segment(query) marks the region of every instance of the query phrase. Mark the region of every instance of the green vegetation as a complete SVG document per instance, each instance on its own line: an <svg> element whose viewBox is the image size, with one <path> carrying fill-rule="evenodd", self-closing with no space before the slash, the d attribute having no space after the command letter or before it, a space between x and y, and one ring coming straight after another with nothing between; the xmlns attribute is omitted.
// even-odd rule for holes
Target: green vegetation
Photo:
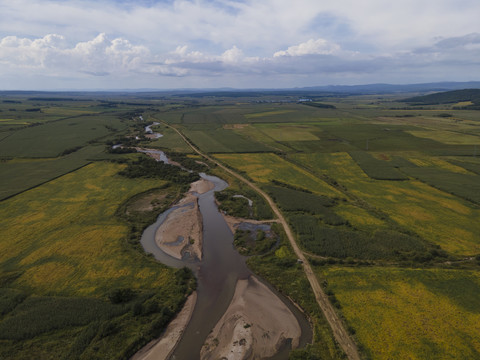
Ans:
<svg viewBox="0 0 480 360"><path fill-rule="evenodd" d="M201 130L197 130L196 127L188 127L185 133L190 140L203 151L213 153L234 153L257 152L268 152L272 150L268 147L255 141L250 140L243 137L230 130L227 130L223 128L206 128Z"/></svg>
<svg viewBox="0 0 480 360"><path fill-rule="evenodd" d="M478 109L480 106L480 89L466 89L464 90L459 90L444 92L437 93L429 95L422 96L412 97L402 100L404 102L412 103L412 105L453 104L464 102L470 102L473 104L465 106L465 108L470 109Z"/></svg>
<svg viewBox="0 0 480 360"><path fill-rule="evenodd" d="M229 182L229 188L215 195L222 211L233 216L261 220L274 218L270 208L261 196L223 170L196 155L169 125L176 127L200 149L257 184L275 200L315 269L330 299L358 343L365 358L479 358L478 305L480 253L480 160L480 131L478 90L466 90L406 99L404 95L341 96L317 93L212 93L172 95L150 93L141 95L63 94L6 94L0 104L0 358L23 359L35 354L37 358L94 359L125 358L160 332L182 305L195 283L189 271L168 269L144 254L138 240L144 228L180 197L197 175L132 153L130 149L111 151L114 144L160 149L186 168L214 174ZM273 224L274 237L264 226L238 228L234 245L247 256L250 268L300 305L314 325L314 344L292 352L291 359L338 359L343 357L310 289L307 280L279 225ZM155 121L162 122L153 129L165 135L157 139L145 138L144 127ZM296 103L300 97L314 100L307 103Z"/></svg>
<svg viewBox="0 0 480 360"><path fill-rule="evenodd" d="M233 188L228 188L220 192L215 192L215 197L219 204L219 209L228 215L241 218L261 220L272 219L272 212L270 208L262 197L252 190L244 187L239 189L235 187ZM253 204L250 206L249 201Z"/></svg>
<svg viewBox="0 0 480 360"><path fill-rule="evenodd" d="M352 158L362 169L368 176L374 179L381 180L406 180L409 178L403 174L397 169L398 165L393 161L388 161L380 160L376 159L369 154L365 152L354 151L356 152L350 152L349 154Z"/></svg>
<svg viewBox="0 0 480 360"><path fill-rule="evenodd" d="M249 226L249 229L244 230L240 229L236 230L234 238L234 244L239 253L246 256L259 255L266 253L271 250L273 246L277 243L277 236L273 232L269 230L266 232L262 229L265 225L263 226Z"/></svg>
<svg viewBox="0 0 480 360"><path fill-rule="evenodd" d="M73 151L79 147L85 146L89 142L97 139L104 138L121 130L125 130L126 126L118 116L114 115L103 115L101 116L81 116L69 118L28 127L14 131L11 135L5 138L0 141L0 152L2 156L19 157L54 157Z"/></svg>
<svg viewBox="0 0 480 360"><path fill-rule="evenodd" d="M0 178L0 200L4 199L68 173L77 169L91 162L91 159L100 154L103 150L103 146L87 146L75 152L58 158L38 159L16 159L0 162L0 172L2 175Z"/></svg>
<svg viewBox="0 0 480 360"><path fill-rule="evenodd" d="M138 223L122 221L115 215L119 206L133 195L158 186L159 180L132 180L116 175L125 165L95 163L0 203L1 223L0 261L1 279L0 356L14 359L27 358L34 352L40 358L120 358L128 356L159 333L179 308L194 284L190 271L166 269L127 243L130 227L133 234ZM164 189L163 196L178 190ZM129 217L135 216L129 206ZM63 338L69 339L67 344Z"/></svg>
<svg viewBox="0 0 480 360"><path fill-rule="evenodd" d="M173 182L177 184L187 185L199 179L198 174L188 172L176 166L157 161L147 157L141 157L136 160L129 161L126 168L120 172L120 175L130 178L157 178Z"/></svg>
<svg viewBox="0 0 480 360"><path fill-rule="evenodd" d="M372 359L404 358L419 358L423 359L444 358L472 359L480 356L480 347L478 342L479 304L480 279L478 271L456 270L381 268L369 267L355 268L335 267L317 267L317 272L327 286L327 291L335 296L341 305L341 311L350 325L368 357Z"/></svg>
<svg viewBox="0 0 480 360"><path fill-rule="evenodd" d="M287 242L284 234L280 227L276 227L275 231L281 235L281 242L279 248L264 255L251 257L248 261L248 266L256 273L263 277L278 289L285 295L293 299L305 312L312 322L314 330L314 343L305 349L291 355L297 357L299 353L303 355L305 359L311 358L330 359L342 359L342 353L334 339L328 324L316 302L307 279L300 264L298 264L293 252Z"/></svg>
<svg viewBox="0 0 480 360"><path fill-rule="evenodd" d="M436 168L415 167L417 168L405 168L404 170L407 174L420 180L421 181L439 189L455 195L478 204L480 204L480 176L477 175L461 174L450 172Z"/></svg>

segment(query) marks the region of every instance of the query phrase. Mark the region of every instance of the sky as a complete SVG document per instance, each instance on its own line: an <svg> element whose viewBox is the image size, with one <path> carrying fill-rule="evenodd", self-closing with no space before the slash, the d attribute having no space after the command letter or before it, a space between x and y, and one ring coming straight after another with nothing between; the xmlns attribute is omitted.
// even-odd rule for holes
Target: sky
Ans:
<svg viewBox="0 0 480 360"><path fill-rule="evenodd" d="M0 90L63 90L218 88L285 88L330 85L347 85L381 83L400 84L448 81L480 81L480 1L474 0L266 0L0 0Z"/></svg>

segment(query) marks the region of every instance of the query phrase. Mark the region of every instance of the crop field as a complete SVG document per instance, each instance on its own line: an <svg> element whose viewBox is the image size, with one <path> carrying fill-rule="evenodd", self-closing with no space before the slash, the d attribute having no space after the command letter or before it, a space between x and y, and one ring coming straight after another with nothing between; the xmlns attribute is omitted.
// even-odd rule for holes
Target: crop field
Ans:
<svg viewBox="0 0 480 360"><path fill-rule="evenodd" d="M154 148L159 148L166 151L170 151L184 153L190 153L193 151L174 130L163 125L158 125L153 127L154 131L162 134L163 136L161 138L149 141L148 146Z"/></svg>
<svg viewBox="0 0 480 360"><path fill-rule="evenodd" d="M117 116L103 116L84 116L53 122L42 125L24 128L11 133L7 138L3 138L0 142L0 152L1 156L20 157L54 157L58 156L67 150L73 149L79 146L84 146L89 141L103 137L115 132L127 128Z"/></svg>
<svg viewBox="0 0 480 360"><path fill-rule="evenodd" d="M99 154L104 150L104 146L87 146L77 151L59 158L25 159L16 159L3 162L0 162L0 171L2 175L0 178L0 200L21 192L69 172L81 167L89 163L91 158Z"/></svg>
<svg viewBox="0 0 480 360"><path fill-rule="evenodd" d="M181 119L181 123L186 125L193 124L219 124L240 123L245 122L245 119L241 113L238 108L223 108L219 109L215 107L208 107L198 110L193 110L185 111L182 115Z"/></svg>
<svg viewBox="0 0 480 360"><path fill-rule="evenodd" d="M418 130L420 131L408 131L408 133L420 138L424 138L429 139L446 144L459 145L469 145L480 144L480 137L458 132L446 131Z"/></svg>
<svg viewBox="0 0 480 360"><path fill-rule="evenodd" d="M16 279L14 283L41 293L47 293L53 288L57 294L99 295L111 287L113 281L129 283L138 282L138 286L158 285L164 281L154 269L143 268L137 272L131 269L131 256L122 252L121 239L127 235L127 227L114 218L114 213L121 202L139 192L161 185L158 180L148 180L134 181L115 175L122 167L118 165L102 163L94 163L82 169L0 203L2 215L0 263L5 271L22 271L22 275ZM98 263L99 269L90 269L90 261ZM50 276L43 275L50 272Z"/></svg>
<svg viewBox="0 0 480 360"><path fill-rule="evenodd" d="M246 124L242 124L233 128L235 132L243 136L264 144L276 151L287 152L292 151L292 149L284 144L280 143L281 142L276 141L266 133L262 131L255 125Z"/></svg>
<svg viewBox="0 0 480 360"><path fill-rule="evenodd" d="M232 167L247 174L251 178L261 184L267 184L274 180L278 180L298 188L308 190L320 195L331 196L333 197L341 195L338 191L323 181L304 170L286 161L275 154L268 153L260 154L256 153L254 154L217 154L215 157Z"/></svg>
<svg viewBox="0 0 480 360"><path fill-rule="evenodd" d="M198 177L132 153L132 147L158 148L187 167L221 177L231 186L216 196L221 210L228 214L260 220L274 216L266 201L251 188L220 168L196 155L173 129L161 123L153 129L164 136L157 139L145 139L144 127L157 120L174 126L202 151L259 185L277 203L330 299L359 345L365 359L480 359L480 124L477 110L452 108L459 103L412 105L403 101L404 94L349 96L313 93L311 104L296 103L299 97L291 94L231 93L192 94L96 94L51 95L13 94L0 99L0 359L28 359L33 350L40 358L128 358L143 344L158 335L175 314L194 285L190 271L165 268L143 252L137 240L144 229ZM272 248L273 238L247 260L250 268L299 304L310 317L316 341L305 350L294 351L292 358L342 359L342 355L308 285L304 273L278 224L272 225L280 241ZM237 234L243 247L252 246L252 234ZM120 142L124 148L111 149Z"/></svg>
<svg viewBox="0 0 480 360"><path fill-rule="evenodd" d="M240 153L247 152L265 152L272 151L272 149L263 144L239 135L232 130L221 128L215 128L217 129L193 130L187 129L185 132L186 136L196 145L202 150L208 152L213 153L236 152Z"/></svg>
<svg viewBox="0 0 480 360"><path fill-rule="evenodd" d="M182 288L173 269L168 269L130 248L126 241L129 230L127 224L115 216L118 206L132 195L163 184L161 180L132 180L116 175L123 165L98 162L0 203L1 224L0 237L1 296L0 339L1 346L0 357L27 358L27 352L45 349L40 339L48 333L70 336L74 341L65 346L53 336L49 338L50 345L49 354L59 357L86 354L96 348L100 357L119 358L143 341L142 331L147 337L156 317L164 323L170 318L161 309L168 305L170 314L177 310L183 301ZM140 315L145 301L154 301L156 305L142 317L135 317L130 299L134 299ZM15 340L23 340L23 346L19 347ZM122 294L119 289L130 289ZM112 298L115 290L118 298ZM52 309L57 309L53 315Z"/></svg>
<svg viewBox="0 0 480 360"><path fill-rule="evenodd" d="M258 124L254 126L266 135L272 138L276 141L286 142L291 141L315 141L320 139L313 133L319 129L315 127L307 125L291 124L274 125L270 124Z"/></svg>
<svg viewBox="0 0 480 360"><path fill-rule="evenodd" d="M379 160L373 157L367 152L353 151L349 153L351 158L355 161L370 178L380 180L407 180L408 178L405 174L401 173L395 166L395 161L389 161Z"/></svg>
<svg viewBox="0 0 480 360"><path fill-rule="evenodd" d="M323 121L340 117L342 114L333 109L321 109L299 104L283 104L285 105L273 106L258 105L258 108L249 113L245 113L244 116L248 121L250 123L285 123L298 122L298 123Z"/></svg>
<svg viewBox="0 0 480 360"><path fill-rule="evenodd" d="M449 162L457 166L461 167L470 172L476 174L480 175L480 158L473 158L473 160L477 160L476 162L474 161L468 161L468 162L463 159L453 158L454 159L449 159Z"/></svg>
<svg viewBox="0 0 480 360"><path fill-rule="evenodd" d="M470 220L480 217L480 210L475 206L457 197L415 180L396 182L369 179L353 161L349 155L344 153L331 154L299 155L294 157L311 168L318 168L327 173L347 188L349 192L365 201L376 208L381 209L400 225L412 230L426 240L439 245L444 249L455 254L474 254L479 252L480 248L480 228L477 221Z"/></svg>
<svg viewBox="0 0 480 360"><path fill-rule="evenodd" d="M332 267L330 268L317 268L319 276L326 279L328 285L327 289L333 292L350 327L354 329L358 341L364 345L364 350L370 359L474 359L480 357L480 315L478 311L480 307L480 277L478 271L456 270L377 268L358 268Z"/></svg>

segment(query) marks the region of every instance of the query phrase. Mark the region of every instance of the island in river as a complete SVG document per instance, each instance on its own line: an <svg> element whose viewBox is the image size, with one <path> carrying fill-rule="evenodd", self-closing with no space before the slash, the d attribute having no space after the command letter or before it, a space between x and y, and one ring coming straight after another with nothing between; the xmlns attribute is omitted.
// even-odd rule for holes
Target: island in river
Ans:
<svg viewBox="0 0 480 360"><path fill-rule="evenodd" d="M202 359L257 359L273 356L286 345L296 348L299 344L302 331L297 318L279 297L270 289L250 273L248 275L237 278L233 284L231 299L226 305L226 309L216 322L212 324L213 328L204 341L200 351L195 357ZM189 258L198 262L203 257L202 250L203 241L202 218L197 196L213 190L214 184L206 179L193 183L189 192L171 211L156 230L155 243L164 252L177 259ZM196 292L187 301L182 311L167 328L162 337L143 348L133 359L138 360L175 358L172 355L186 328L195 310Z"/></svg>

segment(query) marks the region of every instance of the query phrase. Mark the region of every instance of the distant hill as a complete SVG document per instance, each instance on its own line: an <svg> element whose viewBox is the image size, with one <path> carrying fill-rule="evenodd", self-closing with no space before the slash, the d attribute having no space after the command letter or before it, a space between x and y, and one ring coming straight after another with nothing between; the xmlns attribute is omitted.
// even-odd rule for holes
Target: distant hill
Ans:
<svg viewBox="0 0 480 360"><path fill-rule="evenodd" d="M419 96L408 98L401 101L407 102L413 105L425 105L448 104L455 104L461 102L472 102L472 105L466 106L462 108L475 109L480 109L480 89L465 89L461 90L457 90L453 91L441 92L423 96Z"/></svg>
<svg viewBox="0 0 480 360"><path fill-rule="evenodd" d="M408 84L401 85L393 84L380 84L352 85L334 85L298 88L298 90L308 91L321 91L337 93L362 94L371 94L404 93L412 92L423 93L435 91L437 92L464 89L480 88L480 81L473 81L471 82L444 82L430 83Z"/></svg>
<svg viewBox="0 0 480 360"><path fill-rule="evenodd" d="M445 82L410 84L386 84L344 85L334 85L288 88L252 88L248 89L230 88L212 88L204 89L200 88L182 89L123 89L115 90L111 89L99 90L35 91L0 91L0 96L7 97L38 98L34 100L62 101L84 99L88 99L93 95L97 98L123 97L131 99L156 99L168 96L199 97L229 97L233 98L244 97L276 96L319 97L333 97L366 94L390 94L413 93L417 94L465 89L480 89L480 81L472 81L470 82Z"/></svg>

